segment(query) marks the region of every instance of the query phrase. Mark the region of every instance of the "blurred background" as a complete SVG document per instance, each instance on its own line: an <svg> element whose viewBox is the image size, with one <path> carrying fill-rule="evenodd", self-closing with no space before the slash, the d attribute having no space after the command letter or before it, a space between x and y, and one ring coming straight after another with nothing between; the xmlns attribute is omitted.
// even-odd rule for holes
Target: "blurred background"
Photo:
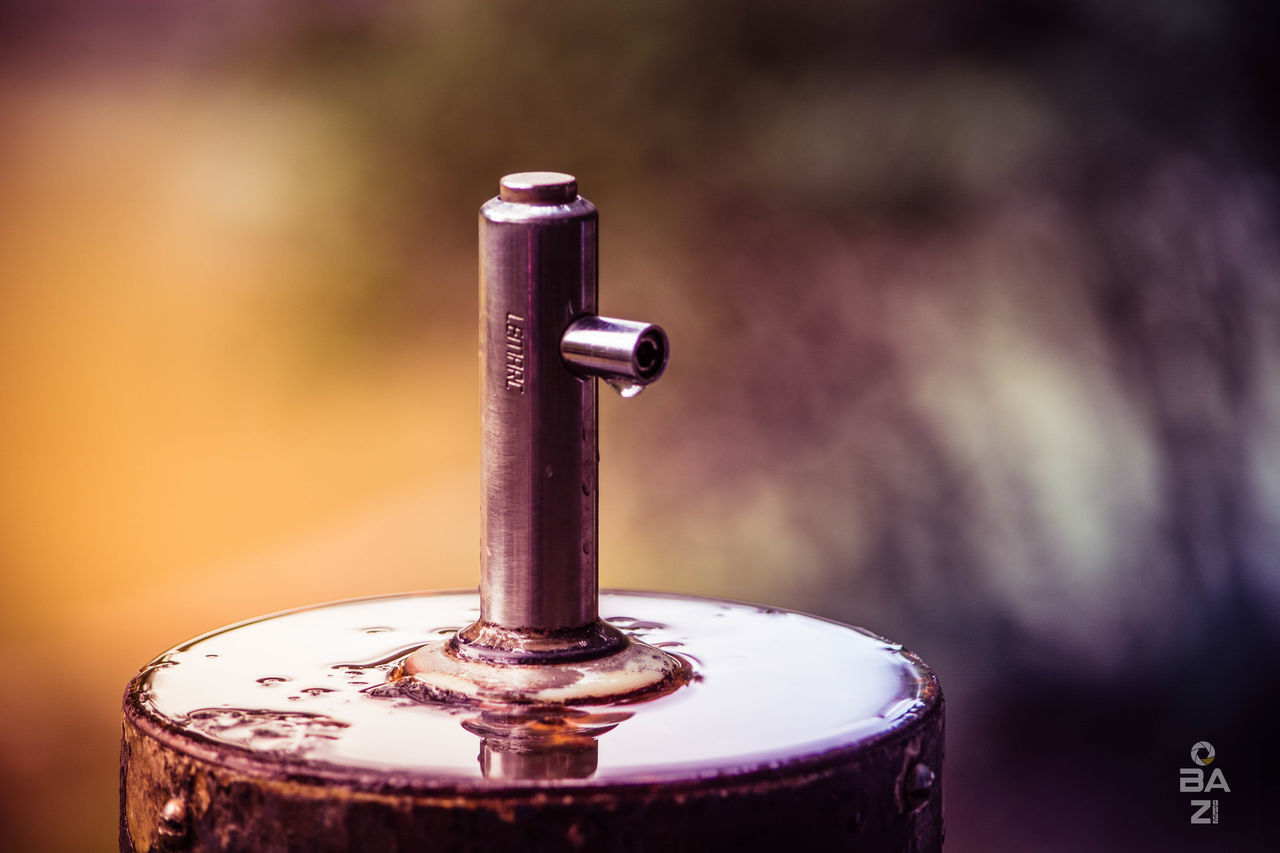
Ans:
<svg viewBox="0 0 1280 853"><path fill-rule="evenodd" d="M274 610L346 596L476 584L479 494L475 213L507 171L569 170L602 212L602 312L662 322L674 342L668 376L634 403L602 391L602 583L765 601L863 625L908 644L937 669L948 697L948 850L1260 849L1275 828L1277 765L1274 724L1280 639L1280 211L1277 180L1280 12L1266 0L1111 2L1105 0L587 3L226 2L215 4L10 0L0 12L0 659L0 832L7 850L111 850L115 842L119 696L132 673L163 649L216 626ZM1193 827L1176 775L1196 740L1211 740L1230 785L1218 826Z"/></svg>

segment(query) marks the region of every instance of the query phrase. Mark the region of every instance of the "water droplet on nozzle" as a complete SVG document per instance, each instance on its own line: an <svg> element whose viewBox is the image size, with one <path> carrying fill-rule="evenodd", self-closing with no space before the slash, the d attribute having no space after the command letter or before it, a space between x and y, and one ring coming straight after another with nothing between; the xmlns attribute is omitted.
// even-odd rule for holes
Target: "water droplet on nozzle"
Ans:
<svg viewBox="0 0 1280 853"><path fill-rule="evenodd" d="M611 378L605 380L608 385L624 399L628 399L636 397L643 391L646 386L624 378Z"/></svg>

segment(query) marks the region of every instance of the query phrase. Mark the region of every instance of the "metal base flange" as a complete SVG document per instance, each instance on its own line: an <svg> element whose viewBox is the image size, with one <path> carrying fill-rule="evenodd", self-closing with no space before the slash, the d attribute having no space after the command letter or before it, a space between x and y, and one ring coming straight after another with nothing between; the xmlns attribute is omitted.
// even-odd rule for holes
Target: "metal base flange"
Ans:
<svg viewBox="0 0 1280 853"><path fill-rule="evenodd" d="M683 660L641 641L630 638L616 653L588 660L516 665L457 655L453 640L427 644L410 655L402 664L396 678L374 690L381 695L401 695L423 702L490 704L588 705L620 703L653 698L674 691L689 681L693 672Z"/></svg>

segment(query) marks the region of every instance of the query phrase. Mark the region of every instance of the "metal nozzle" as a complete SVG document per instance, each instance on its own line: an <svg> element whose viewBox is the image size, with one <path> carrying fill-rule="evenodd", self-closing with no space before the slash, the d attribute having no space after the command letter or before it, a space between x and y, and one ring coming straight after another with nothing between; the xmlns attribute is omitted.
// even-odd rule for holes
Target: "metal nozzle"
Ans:
<svg viewBox="0 0 1280 853"><path fill-rule="evenodd" d="M564 333L560 346L565 361L579 372L603 378L624 397L631 397L661 376L669 359L669 344L664 329L653 324L596 316L586 316L575 321Z"/></svg>

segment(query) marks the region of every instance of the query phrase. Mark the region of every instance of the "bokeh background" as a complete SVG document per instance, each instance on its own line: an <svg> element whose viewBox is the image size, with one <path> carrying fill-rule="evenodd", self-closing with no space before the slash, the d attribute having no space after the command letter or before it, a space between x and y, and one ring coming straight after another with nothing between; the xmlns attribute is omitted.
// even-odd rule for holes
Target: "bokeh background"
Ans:
<svg viewBox="0 0 1280 853"><path fill-rule="evenodd" d="M766 601L864 625L914 647L939 671L949 702L947 820L950 851L1262 849L1275 837L1277 664L1280 636L1280 210L1276 177L1280 15L1267 0L1064 0L540 3L232 2L209 4L22 0L0 10L0 829L5 850L109 850L115 843L118 704L127 678L153 655L200 631L276 609L358 594L475 585L478 530L475 213L503 173L537 167L572 172L602 212L602 311L660 321L673 337L674 360L665 380L634 402L602 394L603 583ZM1176 774L1200 739L1213 741L1231 786L1217 827L1192 827Z"/></svg>

